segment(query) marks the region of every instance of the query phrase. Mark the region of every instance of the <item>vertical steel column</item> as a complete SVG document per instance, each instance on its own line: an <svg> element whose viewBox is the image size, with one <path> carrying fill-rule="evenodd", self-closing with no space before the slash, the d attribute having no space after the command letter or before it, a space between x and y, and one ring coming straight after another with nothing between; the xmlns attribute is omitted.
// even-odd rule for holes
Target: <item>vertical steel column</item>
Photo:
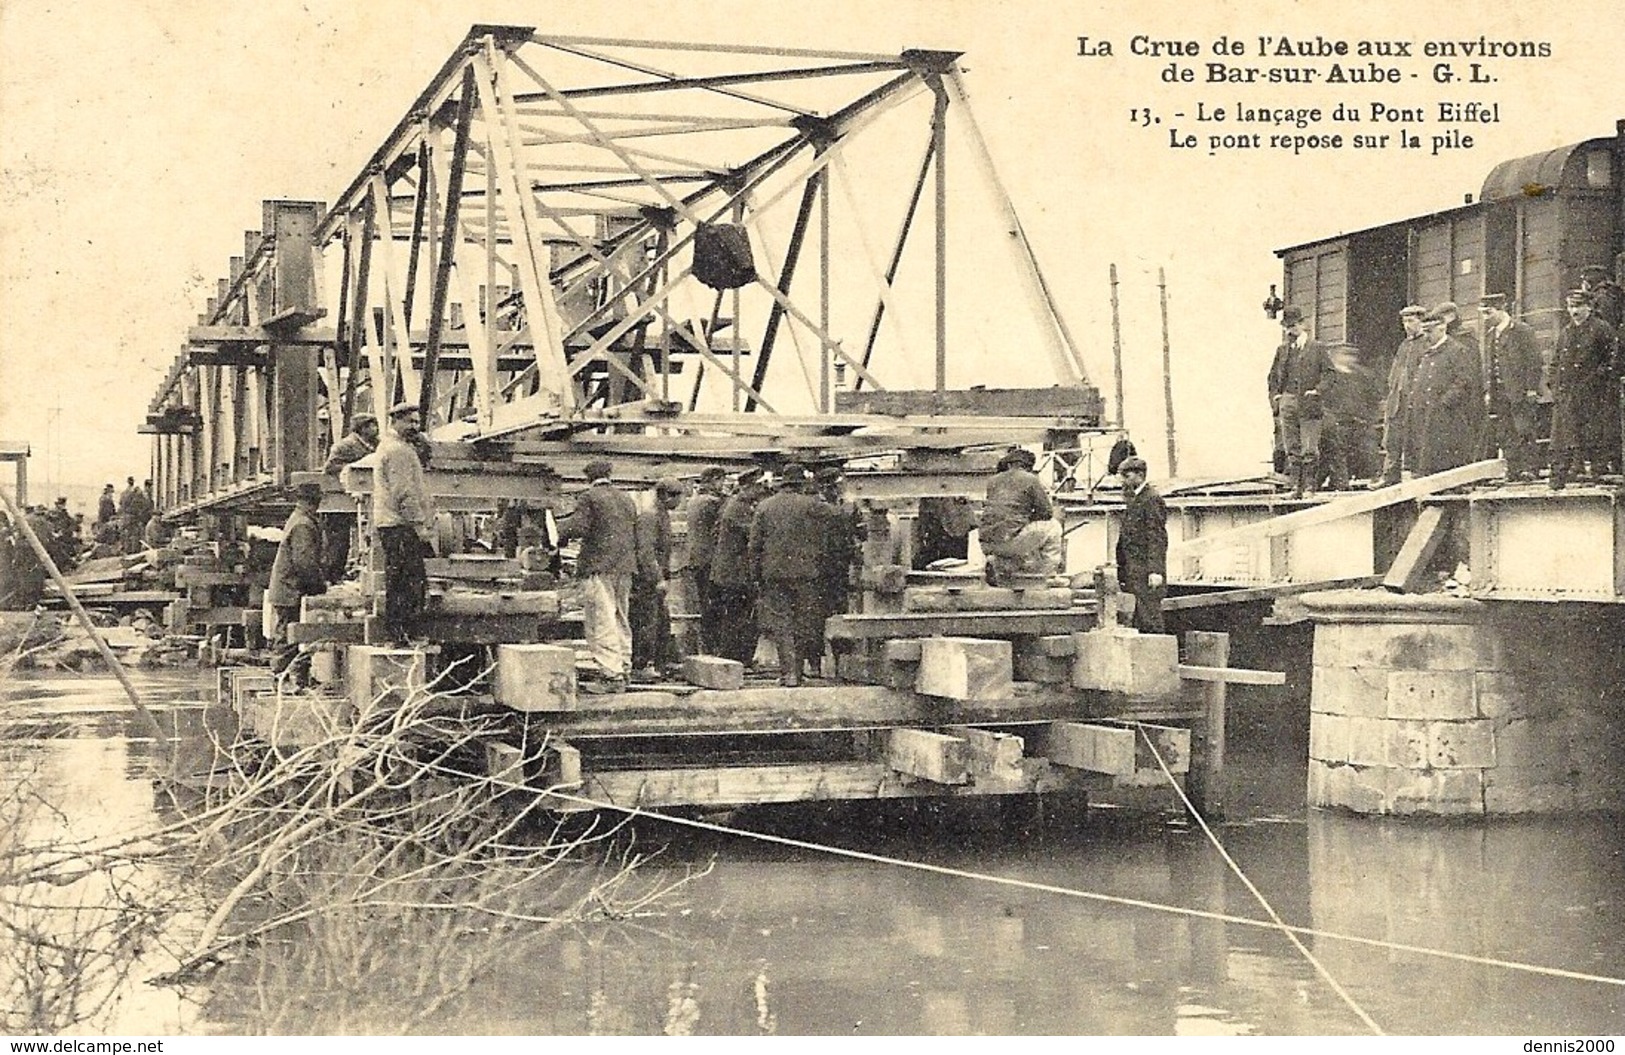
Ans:
<svg viewBox="0 0 1625 1055"><path fill-rule="evenodd" d="M931 86L936 97L932 125L935 172L936 286L936 338L935 389L939 403L946 389L947 335L947 221L946 116L948 96L940 77L933 79Z"/></svg>

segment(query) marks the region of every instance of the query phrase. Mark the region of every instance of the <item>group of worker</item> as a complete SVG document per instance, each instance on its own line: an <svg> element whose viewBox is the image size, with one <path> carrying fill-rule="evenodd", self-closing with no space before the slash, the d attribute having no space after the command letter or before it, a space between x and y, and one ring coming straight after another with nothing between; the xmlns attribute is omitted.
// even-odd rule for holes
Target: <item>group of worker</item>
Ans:
<svg viewBox="0 0 1625 1055"><path fill-rule="evenodd" d="M1376 458L1375 391L1352 345L1324 345L1308 337L1303 311L1290 306L1281 313L1282 338L1267 378L1275 424L1277 471L1284 472L1295 496L1327 486L1345 490L1352 479L1368 478L1374 487L1395 484L1406 476L1426 476L1482 459L1504 457L1509 479L1534 481L1543 462L1539 450L1543 406L1550 404L1549 484L1560 490L1572 475L1599 476L1619 472L1621 455L1619 330L1625 298L1602 266L1584 268L1581 285L1564 296L1566 317L1548 360L1532 327L1512 316L1513 306L1504 293L1489 293L1480 298L1481 337L1463 325L1457 304L1446 302L1429 309L1409 304L1398 315L1405 335L1395 353L1380 406L1381 458Z"/></svg>

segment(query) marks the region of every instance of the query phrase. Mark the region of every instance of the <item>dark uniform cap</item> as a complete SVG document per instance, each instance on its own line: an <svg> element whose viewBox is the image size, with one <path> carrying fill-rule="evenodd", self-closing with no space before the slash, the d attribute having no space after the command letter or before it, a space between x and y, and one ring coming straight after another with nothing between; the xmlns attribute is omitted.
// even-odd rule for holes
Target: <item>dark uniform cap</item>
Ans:
<svg viewBox="0 0 1625 1055"><path fill-rule="evenodd" d="M610 461L603 459L595 459L586 463L583 467L583 474L589 482L599 479L607 479L612 475L613 467Z"/></svg>
<svg viewBox="0 0 1625 1055"><path fill-rule="evenodd" d="M1570 305L1590 305L1594 304L1594 296L1590 291L1579 289L1574 289L1567 292L1565 299L1566 303Z"/></svg>
<svg viewBox="0 0 1625 1055"><path fill-rule="evenodd" d="M745 470L739 473L736 479L737 483L742 486L751 485L759 482L763 480L766 474L763 469L754 467Z"/></svg>
<svg viewBox="0 0 1625 1055"><path fill-rule="evenodd" d="M728 471L720 466L710 466L701 471L698 478L701 482L708 482L724 478L728 475Z"/></svg>
<svg viewBox="0 0 1625 1055"><path fill-rule="evenodd" d="M1281 325L1284 327L1299 323L1304 320L1304 314L1302 310L1296 307L1288 307L1283 310L1281 317Z"/></svg>
<svg viewBox="0 0 1625 1055"><path fill-rule="evenodd" d="M683 481L671 478L660 479L656 484L656 492L662 495L683 495L687 490L687 486Z"/></svg>
<svg viewBox="0 0 1625 1055"><path fill-rule="evenodd" d="M1144 473L1148 472L1148 466L1145 460L1137 456L1130 456L1122 461L1118 468L1119 474L1134 471Z"/></svg>
<svg viewBox="0 0 1625 1055"><path fill-rule="evenodd" d="M1406 306L1400 310L1399 315L1402 318L1409 316L1413 316L1419 319L1425 317L1427 313L1427 309L1419 305L1412 304Z"/></svg>
<svg viewBox="0 0 1625 1055"><path fill-rule="evenodd" d="M1032 452L1022 448L1014 448L1003 455L999 460L998 465L1001 469L1011 465L1020 464L1027 468L1033 467L1036 463L1036 457Z"/></svg>
<svg viewBox="0 0 1625 1055"><path fill-rule="evenodd" d="M291 489L293 496L296 500L316 504L322 502L323 490L321 483L307 481L296 485Z"/></svg>
<svg viewBox="0 0 1625 1055"><path fill-rule="evenodd" d="M841 481L844 477L843 467L831 465L818 468L814 475L816 480L820 483L832 483Z"/></svg>
<svg viewBox="0 0 1625 1055"><path fill-rule="evenodd" d="M798 464L787 464L780 470L779 477L781 484L789 486L802 484L812 479L811 474L805 467Z"/></svg>

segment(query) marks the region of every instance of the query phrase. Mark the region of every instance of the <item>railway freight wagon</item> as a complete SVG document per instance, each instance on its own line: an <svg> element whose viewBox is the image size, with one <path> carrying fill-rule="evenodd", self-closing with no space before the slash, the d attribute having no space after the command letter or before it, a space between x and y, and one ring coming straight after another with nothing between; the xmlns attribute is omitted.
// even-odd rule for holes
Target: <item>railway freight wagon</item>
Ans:
<svg viewBox="0 0 1625 1055"><path fill-rule="evenodd" d="M1597 138L1501 163L1489 172L1477 200L1457 207L1278 250L1284 268L1284 303L1303 308L1317 340L1359 346L1366 364L1384 375L1400 337L1396 315L1408 303L1431 306L1447 300L1462 304L1464 321L1476 326L1475 303L1484 293L1506 293L1516 304L1515 315L1535 328L1549 349L1563 320L1563 292L1579 285L1581 268L1597 263L1618 274L1625 220L1625 122L1621 120L1613 137Z"/></svg>

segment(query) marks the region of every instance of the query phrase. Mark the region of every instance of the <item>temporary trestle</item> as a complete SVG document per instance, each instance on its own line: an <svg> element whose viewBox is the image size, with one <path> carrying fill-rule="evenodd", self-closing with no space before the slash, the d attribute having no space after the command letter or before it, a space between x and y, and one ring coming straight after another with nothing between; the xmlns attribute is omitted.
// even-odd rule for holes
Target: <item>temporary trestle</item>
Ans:
<svg viewBox="0 0 1625 1055"><path fill-rule="evenodd" d="M1146 740L1181 781L1190 772L1193 792L1209 811L1222 810L1224 684L1271 682L1268 672L1232 670L1225 665L1228 642L1223 634L1192 634L1185 651L1208 666L1177 667L1174 639L1107 629L1034 641L1016 634L1017 648L1034 647L1068 676L1058 681L1011 680L1012 640L929 637L911 642L930 655L912 685L830 684L788 688L751 682L729 690L672 685L598 696L576 693L571 649L554 645L500 646L488 675L443 695L436 713L491 723L482 770L508 788L524 785L549 796L547 806L565 812L606 804L646 806L725 806L787 802L934 796L956 797L1143 788L1166 784ZM391 649L360 645L343 650L337 667L321 671L328 684L297 692L260 670L245 668L223 672L220 701L236 710L243 737L285 751L339 744L354 728L376 728L390 710L429 686L445 689L446 655L438 650ZM954 685L955 657L970 654L991 661L968 681Z"/></svg>

